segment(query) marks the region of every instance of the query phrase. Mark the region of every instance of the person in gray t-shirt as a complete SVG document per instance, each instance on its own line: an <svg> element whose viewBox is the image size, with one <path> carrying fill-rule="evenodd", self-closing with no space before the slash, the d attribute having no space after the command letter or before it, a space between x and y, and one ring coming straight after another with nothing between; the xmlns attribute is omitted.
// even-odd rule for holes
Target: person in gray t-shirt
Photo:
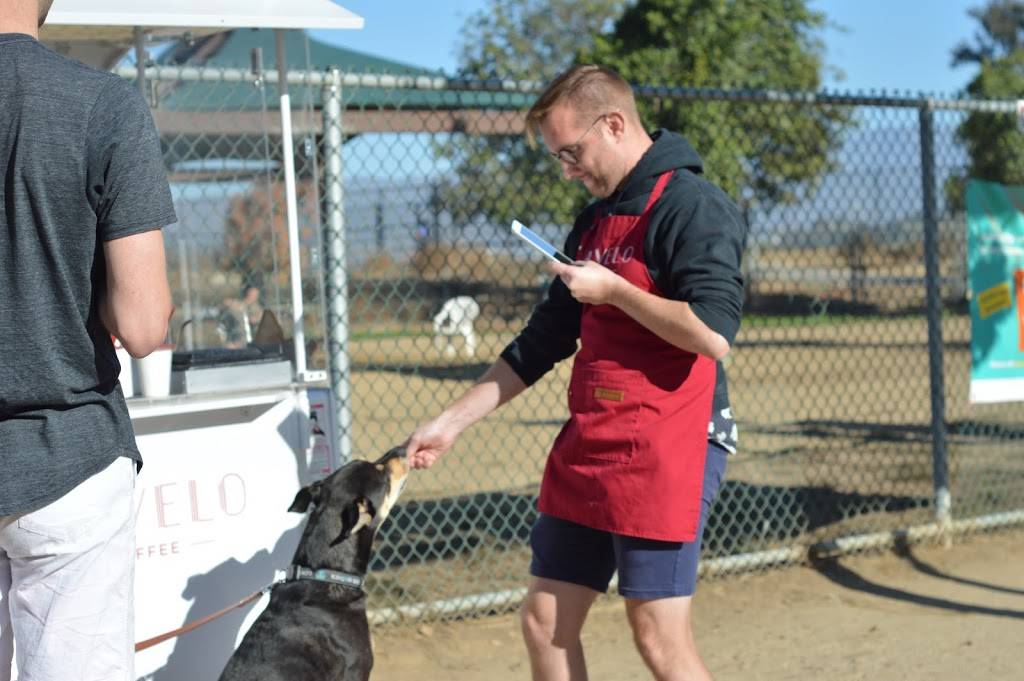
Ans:
<svg viewBox="0 0 1024 681"><path fill-rule="evenodd" d="M132 84L59 56L38 42L38 31L53 0L0 0L0 493L0 681L10 679L13 649L22 678L134 679L131 661L133 644L131 586L134 562L134 518L132 499L135 471L142 464L118 377L120 368L110 338L114 334L133 357L146 356L163 341L172 309L160 228L176 221L158 139L148 107Z"/></svg>

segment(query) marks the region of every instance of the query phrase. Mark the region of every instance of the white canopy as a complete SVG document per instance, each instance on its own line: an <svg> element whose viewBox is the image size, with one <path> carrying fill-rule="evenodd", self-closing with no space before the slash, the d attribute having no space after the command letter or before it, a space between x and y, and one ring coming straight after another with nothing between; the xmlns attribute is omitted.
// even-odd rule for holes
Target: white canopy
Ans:
<svg viewBox="0 0 1024 681"><path fill-rule="evenodd" d="M55 0L40 36L46 41L95 40L117 41L127 45L133 44L133 27L141 27L150 35L179 35L186 32L197 34L223 31L235 28L328 29L361 29L364 24L363 18L328 0L181 0L171 3L152 2L148 3L137 0Z"/></svg>
<svg viewBox="0 0 1024 681"><path fill-rule="evenodd" d="M237 28L303 29L308 28L339 29L362 29L364 24L363 18L329 0L180 0L172 2L129 0L55 0L45 24L40 30L40 40L61 53L101 69L110 69L135 43L135 28L139 29L150 39L170 38L190 34L196 37Z"/></svg>

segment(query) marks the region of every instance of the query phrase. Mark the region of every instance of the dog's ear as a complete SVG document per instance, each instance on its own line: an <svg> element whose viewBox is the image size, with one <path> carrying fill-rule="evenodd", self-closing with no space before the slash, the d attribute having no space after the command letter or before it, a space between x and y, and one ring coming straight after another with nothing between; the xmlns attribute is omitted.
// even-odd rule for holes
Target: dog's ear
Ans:
<svg viewBox="0 0 1024 681"><path fill-rule="evenodd" d="M358 497L346 506L342 512L342 530L339 536L333 541L332 545L338 544L361 530L373 520L376 514L376 510L370 500L364 497Z"/></svg>
<svg viewBox="0 0 1024 681"><path fill-rule="evenodd" d="M321 496L322 482L318 480L310 485L301 488L297 494L288 510L291 512L297 512L301 513L306 512L310 503L318 504Z"/></svg>

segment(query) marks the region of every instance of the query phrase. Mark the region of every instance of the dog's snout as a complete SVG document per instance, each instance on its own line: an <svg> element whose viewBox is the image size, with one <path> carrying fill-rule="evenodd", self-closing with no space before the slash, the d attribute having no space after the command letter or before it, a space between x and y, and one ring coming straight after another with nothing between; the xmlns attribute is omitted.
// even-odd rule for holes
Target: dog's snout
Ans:
<svg viewBox="0 0 1024 681"><path fill-rule="evenodd" d="M410 471L407 458L404 451L403 451L401 455L392 459L388 463L390 470L392 479L397 479L404 478Z"/></svg>
<svg viewBox="0 0 1024 681"><path fill-rule="evenodd" d="M392 489L399 488L403 485L406 478L410 470L407 459L406 451L404 447L394 447L374 463L378 469L386 472L390 480Z"/></svg>
<svg viewBox="0 0 1024 681"><path fill-rule="evenodd" d="M383 521L399 498L404 488L410 470L404 447L395 447L389 451L374 464L376 468L388 478L387 492L378 513L378 522Z"/></svg>

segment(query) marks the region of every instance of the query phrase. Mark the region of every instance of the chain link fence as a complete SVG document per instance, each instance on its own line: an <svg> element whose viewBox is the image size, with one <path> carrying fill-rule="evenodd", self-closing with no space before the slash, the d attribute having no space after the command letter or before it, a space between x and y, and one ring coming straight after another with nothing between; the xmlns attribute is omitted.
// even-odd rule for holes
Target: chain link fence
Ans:
<svg viewBox="0 0 1024 681"><path fill-rule="evenodd" d="M963 205L957 188L969 161L956 133L968 114L1003 125L1016 109L1011 103L637 87L638 101L647 120L686 120L682 131L707 160L707 174L736 197L749 222L744 323L726 367L741 443L707 527L702 567L705 577L796 562L822 552L856 550L1024 521L1024 407L1019 403L972 405L967 400L971 353ZM542 263L508 232L513 215L560 244L587 197L560 179L557 167L522 141L523 118L539 84L466 82L436 77L291 72L307 352L312 367L328 368L339 403L342 454L371 459L397 443L471 384L514 336L549 285ZM166 232L179 326L195 347L238 347L250 342L255 310L272 310L291 334L283 168L274 72L150 68L150 94L181 222ZM446 618L513 609L522 597L536 497L547 451L567 414L564 397L569 367L565 362L523 395L468 431L437 466L415 474L378 538L368 591L375 621Z"/></svg>
<svg viewBox="0 0 1024 681"><path fill-rule="evenodd" d="M179 346L190 348L241 348L254 342L264 311L269 311L282 328L279 335L290 337L295 333L290 288L289 250L280 120L276 90L254 74L240 80L209 72L186 74L184 79L156 76L148 81L147 92L161 140L179 222L165 231L169 273L177 311L171 327ZM307 348L312 366L326 367L322 279L321 181L316 148L319 130L310 100L295 96L293 122L298 227Z"/></svg>

